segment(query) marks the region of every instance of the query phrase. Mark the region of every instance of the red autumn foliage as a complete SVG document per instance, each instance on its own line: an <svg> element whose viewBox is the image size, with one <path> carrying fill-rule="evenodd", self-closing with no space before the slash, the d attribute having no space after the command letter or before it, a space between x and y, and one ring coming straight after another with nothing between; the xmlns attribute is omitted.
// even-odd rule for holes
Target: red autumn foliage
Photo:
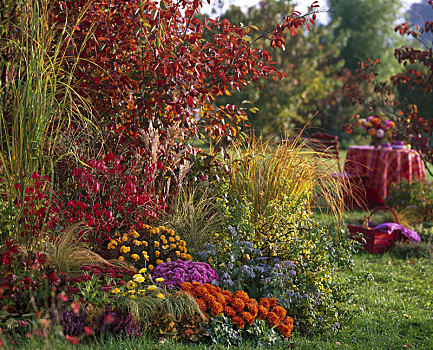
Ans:
<svg viewBox="0 0 433 350"><path fill-rule="evenodd" d="M83 16L79 17L88 2L84 0L62 0L57 2L52 14L55 22L67 24L73 30L69 37L72 41L65 40L66 52L82 58L76 71L76 81L81 91L89 95L94 104L98 117L103 120L112 132L112 150L120 144L139 142L137 137L140 130L148 130L150 125L157 129L161 140L165 139L169 127L175 125L181 129L176 148L186 149L186 155L192 152L192 148L184 146L188 139L202 135L218 140L224 137L235 137L246 114L243 109L233 105L213 106L215 96L232 93L262 79L279 79L284 75L275 70L272 58L267 50L254 48L250 42L248 35L252 28L235 26L227 20L200 18L200 10L203 4L202 0L126 1L95 0L91 2ZM273 47L284 47L284 32L296 35L300 26L314 23L315 16L302 16L297 12L288 16L269 33ZM314 10L318 6L316 0L312 5Z"/></svg>

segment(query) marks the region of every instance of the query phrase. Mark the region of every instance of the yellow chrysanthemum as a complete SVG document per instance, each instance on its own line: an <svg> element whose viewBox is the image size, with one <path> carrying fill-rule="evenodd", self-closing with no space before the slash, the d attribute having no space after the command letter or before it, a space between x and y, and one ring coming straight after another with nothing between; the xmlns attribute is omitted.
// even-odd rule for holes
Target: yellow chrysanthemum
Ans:
<svg viewBox="0 0 433 350"><path fill-rule="evenodd" d="M140 277L135 280L135 281L139 283L143 283L145 280L145 278L144 277Z"/></svg>
<svg viewBox="0 0 433 350"><path fill-rule="evenodd" d="M130 295L129 298L134 299L136 298L136 295Z"/></svg>
<svg viewBox="0 0 433 350"><path fill-rule="evenodd" d="M175 251L176 256L179 257L180 257L181 253L180 251Z"/></svg>
<svg viewBox="0 0 433 350"><path fill-rule="evenodd" d="M158 264L158 265L164 262L162 261L164 260L158 259L156 260L156 264Z"/></svg>
<svg viewBox="0 0 433 350"><path fill-rule="evenodd" d="M145 294L146 290L144 289L140 289L140 291L139 289L137 293L141 295Z"/></svg>
<svg viewBox="0 0 433 350"><path fill-rule="evenodd" d="M137 284L133 282L135 281L129 280L131 281L128 281L126 285L128 289L133 289L136 285Z"/></svg>
<svg viewBox="0 0 433 350"><path fill-rule="evenodd" d="M128 293L131 294L135 294L135 290L129 290Z"/></svg>
<svg viewBox="0 0 433 350"><path fill-rule="evenodd" d="M166 239L165 235L161 235L160 238L162 240Z"/></svg>
<svg viewBox="0 0 433 350"><path fill-rule="evenodd" d="M175 242L175 238L173 237L169 237L169 241L171 242Z"/></svg>
<svg viewBox="0 0 433 350"><path fill-rule="evenodd" d="M132 254L131 257L136 261L138 261L140 258L138 254Z"/></svg>
<svg viewBox="0 0 433 350"><path fill-rule="evenodd" d="M153 270L154 268L154 266L153 265L149 265L148 268L149 270Z"/></svg>
<svg viewBox="0 0 433 350"><path fill-rule="evenodd" d="M167 262L171 262L171 258L167 258L166 260Z"/></svg>
<svg viewBox="0 0 433 350"><path fill-rule="evenodd" d="M167 244L169 242L165 239L162 240L163 244Z"/></svg>
<svg viewBox="0 0 433 350"><path fill-rule="evenodd" d="M136 278L143 277L141 273L139 273L134 275L133 276L134 281Z"/></svg>
<svg viewBox="0 0 433 350"><path fill-rule="evenodd" d="M172 244L174 243L170 244L170 248L173 249L175 249L177 247L176 244Z"/></svg>
<svg viewBox="0 0 433 350"><path fill-rule="evenodd" d="M119 294L121 290L119 288L115 288L111 290L111 292L117 294L118 292Z"/></svg>
<svg viewBox="0 0 433 350"><path fill-rule="evenodd" d="M162 293L158 293L157 296L157 298L164 299L165 297L166 296Z"/></svg>
<svg viewBox="0 0 433 350"><path fill-rule="evenodd" d="M144 267L140 269L139 272L141 274L145 273L147 270L147 269L148 268Z"/></svg>
<svg viewBox="0 0 433 350"><path fill-rule="evenodd" d="M123 253L128 253L130 251L130 247L124 246L123 245L120 249L120 252Z"/></svg>
<svg viewBox="0 0 433 350"><path fill-rule="evenodd" d="M157 289L157 286L153 285L151 285L147 287L148 290L153 291Z"/></svg>
<svg viewBox="0 0 433 350"><path fill-rule="evenodd" d="M180 238L177 234L175 237L176 241L179 241L180 239Z"/></svg>
<svg viewBox="0 0 433 350"><path fill-rule="evenodd" d="M159 247L160 243L158 241L154 241L154 245L155 247Z"/></svg>
<svg viewBox="0 0 433 350"><path fill-rule="evenodd" d="M156 282L160 282L164 281L164 278L160 277L155 279Z"/></svg>
<svg viewBox="0 0 433 350"><path fill-rule="evenodd" d="M119 256L119 258L118 258L120 261L124 261L124 257L123 256Z"/></svg>
<svg viewBox="0 0 433 350"><path fill-rule="evenodd" d="M138 246L142 245L141 241L135 240L133 242L134 245Z"/></svg>

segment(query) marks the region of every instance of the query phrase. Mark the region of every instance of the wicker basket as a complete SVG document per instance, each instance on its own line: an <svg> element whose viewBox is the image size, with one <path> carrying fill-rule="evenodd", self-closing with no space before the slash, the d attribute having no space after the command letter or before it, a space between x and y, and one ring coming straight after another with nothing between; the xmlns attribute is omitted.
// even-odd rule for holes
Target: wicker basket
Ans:
<svg viewBox="0 0 433 350"><path fill-rule="evenodd" d="M379 254L383 253L387 250L393 246L394 242L400 240L404 238L400 230L397 230L389 234L385 232L377 231L372 227L368 227L370 220L372 215L378 211L384 210L391 211L395 218L396 223L399 223L396 212L391 208L385 206L377 208L371 212L367 219L366 226L348 225L348 228L351 238L358 241L362 244L363 249L373 254Z"/></svg>

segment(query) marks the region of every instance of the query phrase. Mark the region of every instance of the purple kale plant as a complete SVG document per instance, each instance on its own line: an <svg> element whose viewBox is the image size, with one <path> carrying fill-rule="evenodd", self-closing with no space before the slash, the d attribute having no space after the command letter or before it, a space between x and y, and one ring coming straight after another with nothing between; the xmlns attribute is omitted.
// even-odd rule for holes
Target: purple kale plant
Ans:
<svg viewBox="0 0 433 350"><path fill-rule="evenodd" d="M142 334L140 324L135 321L129 313L126 313L119 308L118 307L106 306L103 310L100 317L99 324L95 332L96 334L100 335L113 334L120 335L137 336Z"/></svg>
<svg viewBox="0 0 433 350"><path fill-rule="evenodd" d="M86 324L86 313L84 309L80 309L78 313L74 310L65 310L60 313L59 318L59 322L62 328L64 335L73 336L77 337L81 335L83 331Z"/></svg>
<svg viewBox="0 0 433 350"><path fill-rule="evenodd" d="M216 285L219 283L219 278L217 273L212 269L208 263L178 260L175 261L167 262L160 264L152 270L152 279L160 278L164 278L163 284L168 288L180 287L181 284L185 282L193 282L208 283Z"/></svg>

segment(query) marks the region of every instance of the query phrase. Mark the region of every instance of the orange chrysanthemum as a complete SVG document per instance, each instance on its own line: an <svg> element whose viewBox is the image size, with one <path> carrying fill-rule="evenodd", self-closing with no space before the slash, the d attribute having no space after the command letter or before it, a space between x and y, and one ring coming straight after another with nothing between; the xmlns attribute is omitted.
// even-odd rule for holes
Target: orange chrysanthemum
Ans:
<svg viewBox="0 0 433 350"><path fill-rule="evenodd" d="M289 326L282 324L280 324L275 328L279 330L282 335L286 338L289 338L291 334L292 328L289 327Z"/></svg>
<svg viewBox="0 0 433 350"><path fill-rule="evenodd" d="M287 314L287 310L284 308L280 306L275 306L272 310L272 312L276 314L279 318L281 322L284 318L285 318Z"/></svg>
<svg viewBox="0 0 433 350"><path fill-rule="evenodd" d="M270 303L268 299L264 298L260 298L260 305L266 308L267 309L269 309L270 305Z"/></svg>
<svg viewBox="0 0 433 350"><path fill-rule="evenodd" d="M291 317L287 316L283 321L282 323L289 326L293 328L293 319Z"/></svg>
<svg viewBox="0 0 433 350"><path fill-rule="evenodd" d="M271 312L270 312L267 317L267 320L271 327L273 327L279 324L280 323L280 319L279 318L275 313Z"/></svg>
<svg viewBox="0 0 433 350"><path fill-rule="evenodd" d="M231 299L233 296L231 292L227 290L222 290L221 293L222 294L226 296Z"/></svg>
<svg viewBox="0 0 433 350"><path fill-rule="evenodd" d="M207 289L202 285L197 285L199 286L195 286L193 290L196 294L196 295L201 297L207 294L208 294Z"/></svg>
<svg viewBox="0 0 433 350"><path fill-rule="evenodd" d="M214 295L218 302L222 304L224 306L228 305L227 304L227 301L224 295L220 293L215 293Z"/></svg>
<svg viewBox="0 0 433 350"><path fill-rule="evenodd" d="M258 317L263 320L268 316L269 312L269 310L265 307L261 305L258 307L259 311Z"/></svg>
<svg viewBox="0 0 433 350"><path fill-rule="evenodd" d="M242 312L241 315L242 317L248 324L250 326L253 324L254 320L254 316L249 312Z"/></svg>
<svg viewBox="0 0 433 350"><path fill-rule="evenodd" d="M240 328L244 328L245 324L243 319L237 316L234 316L232 319L233 324L235 324Z"/></svg>
<svg viewBox="0 0 433 350"><path fill-rule="evenodd" d="M256 301L255 300L256 299L249 299L251 300L247 302L246 307L248 310L253 316L253 317L257 317L258 313L258 306ZM255 303L253 302L255 301Z"/></svg>
<svg viewBox="0 0 433 350"><path fill-rule="evenodd" d="M193 289L193 285L189 282L185 282L181 284L181 289L185 291L192 291Z"/></svg>
<svg viewBox="0 0 433 350"><path fill-rule="evenodd" d="M234 309L238 312L242 312L245 307L245 303L242 299L238 298L234 298L231 300L231 304Z"/></svg>
<svg viewBox="0 0 433 350"><path fill-rule="evenodd" d="M206 294L204 295L203 296L203 300L204 300L208 303L212 303L217 302L217 299L211 294Z"/></svg>
<svg viewBox="0 0 433 350"><path fill-rule="evenodd" d="M277 304L277 302L275 298L270 298L268 299L271 307L275 307Z"/></svg>
<svg viewBox="0 0 433 350"><path fill-rule="evenodd" d="M215 316L221 314L224 310L223 306L219 303L217 302L211 302L209 306L210 306L211 313Z"/></svg>
<svg viewBox="0 0 433 350"><path fill-rule="evenodd" d="M206 302L202 299L196 299L196 301L202 311L205 312L207 308Z"/></svg>
<svg viewBox="0 0 433 350"><path fill-rule="evenodd" d="M236 315L236 311L231 307L229 306L225 306L224 309L224 314L229 317L231 318L235 316Z"/></svg>
<svg viewBox="0 0 433 350"><path fill-rule="evenodd" d="M249 300L250 299L247 293L243 291L237 291L234 293L234 297L237 298L241 299L245 302Z"/></svg>

